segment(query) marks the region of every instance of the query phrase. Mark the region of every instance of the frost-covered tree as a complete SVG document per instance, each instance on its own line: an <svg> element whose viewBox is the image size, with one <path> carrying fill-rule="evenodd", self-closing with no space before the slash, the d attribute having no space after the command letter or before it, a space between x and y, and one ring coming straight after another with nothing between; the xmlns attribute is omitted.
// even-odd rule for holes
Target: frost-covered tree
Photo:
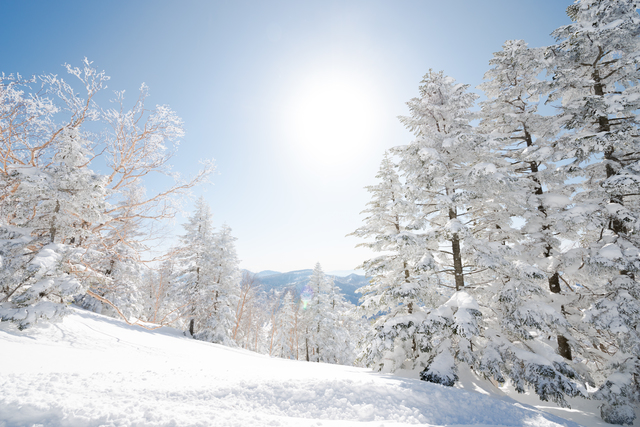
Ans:
<svg viewBox="0 0 640 427"><path fill-rule="evenodd" d="M212 214L210 208L202 196L196 202L194 212L183 226L185 234L179 238L181 242L172 281L183 306L183 314L189 333L193 336L202 330L207 319L212 305L212 296L207 286L214 281L210 265L213 260L213 238L214 228L212 222Z"/></svg>
<svg viewBox="0 0 640 427"><path fill-rule="evenodd" d="M232 345L233 328L235 324L235 311L240 290L240 272L234 244L235 238L230 235L231 229L226 225L218 232L214 232L211 210L201 196L196 203L194 212L183 226L186 232L182 237L176 269L172 281L180 297L187 329L192 336L208 341Z"/></svg>
<svg viewBox="0 0 640 427"><path fill-rule="evenodd" d="M329 363L352 364L355 359L354 337L349 334L347 316L352 307L347 303L331 277L325 275L320 264L317 263L308 283L301 293L302 315L297 329L300 344L302 347L301 358L308 361Z"/></svg>
<svg viewBox="0 0 640 427"><path fill-rule="evenodd" d="M574 206L568 213L581 234L581 246L570 252L576 262L565 268L573 273L575 282L580 284L580 293L594 303L585 316L592 336L590 345L607 351L591 351L591 358L610 359L608 353L613 353L605 379L594 369L595 380L602 385L595 396L607 400L601 410L603 419L608 422L631 424L635 417L633 409L640 395L638 360L640 352L640 286L636 279L640 266L640 243L638 239L640 179L640 137L637 114L640 107L640 3L635 0L578 0L567 9L572 23L553 31L558 43L548 49L548 59L553 78L551 101L558 101L565 132L560 136L559 145L565 151L566 175L581 181L573 200Z"/></svg>
<svg viewBox="0 0 640 427"><path fill-rule="evenodd" d="M420 247L415 252L420 258L421 279L426 287L448 287L459 291L465 287L465 275L473 283L473 276L499 262L500 255L494 254L504 240L500 239L510 226L510 218L499 199L493 197L506 183L502 161L484 149L483 138L469 125L474 116L469 111L478 95L467 92L468 85L459 84L442 73L430 71L425 76L420 87L420 97L407 102L411 115L399 119L416 137L409 145L394 147L393 152L399 159L399 170L404 182L406 199L416 207L409 218L410 228L415 230ZM488 241L499 244L486 246Z"/></svg>
<svg viewBox="0 0 640 427"><path fill-rule="evenodd" d="M373 197L364 213L366 213L365 224L351 235L374 241L358 244L383 254L367 261L362 266L371 283L358 290L362 295L358 311L365 317L375 319L373 325L362 338L362 363L387 371L392 371L401 366L406 360L413 361L418 357L417 338L417 326L421 320L422 306L431 304L436 296L424 291L419 281L418 262L421 258L421 249L410 223L416 206L408 201L404 195L406 190L398 174L397 168L388 152L385 155L376 178L380 181L377 185L366 187Z"/></svg>
<svg viewBox="0 0 640 427"><path fill-rule="evenodd" d="M79 254L71 248L63 244L47 243L30 235L29 230L22 227L0 226L0 252L2 272L0 274L0 320L15 322L20 330L31 326L41 319L50 320L58 319L66 313L66 307L78 293L82 292L87 287L71 273L79 262Z"/></svg>
<svg viewBox="0 0 640 427"><path fill-rule="evenodd" d="M233 330L233 340L240 346L244 348L249 348L249 337L254 329L255 318L258 313L262 294L261 284L255 275L247 271L244 271L241 278L238 300L234 313L235 323Z"/></svg>
<svg viewBox="0 0 640 427"><path fill-rule="evenodd" d="M77 302L85 308L107 315L115 316L119 313L126 317L140 317L144 315L145 296L142 289L143 278L150 268L145 261L145 254L148 249L144 242L145 236L143 221L135 216L136 205L140 202L139 191L131 191L127 188L118 195L118 203L130 207L118 211L119 221L112 221L115 207L111 205L108 211L109 219L99 231L100 240L96 249L97 256L93 263L93 268L105 275L110 280L91 284L90 294L80 296Z"/></svg>
<svg viewBox="0 0 640 427"><path fill-rule="evenodd" d="M315 267L308 283L303 290L301 294L301 300L304 312L303 317L304 354L307 361L313 361L318 362L322 361L321 351L324 349L324 341L327 338L329 325L332 321L332 313L328 311L329 306L328 295L329 295L328 282L320 264L318 262Z"/></svg>
<svg viewBox="0 0 640 427"><path fill-rule="evenodd" d="M400 316L379 326L378 341L394 342L393 332L401 322L411 331L417 354L411 364L413 368L422 367L421 379L452 386L458 379L458 367L462 364L470 367L477 373L503 382L509 379L520 392L530 385L544 399L566 404L563 396L583 393L583 389L574 379L578 373L545 341L549 332L566 331L567 323L549 299L549 278L555 274L548 268L547 244L541 229L552 221L542 222L539 206L552 206L535 191L541 185L542 174L531 173L532 161L541 166L543 158L527 157L520 144L527 146L523 123L532 125L531 134L536 126L533 108L524 107L524 117L517 111L504 112L505 106L495 104L496 112L484 117L484 125L494 130L481 133L469 124L474 117L469 110L477 96L466 92L466 87L439 73L429 72L420 86L420 97L408 102L411 116L401 119L416 136L410 144L392 149L398 160L398 178L393 179L406 201L404 234L411 236L403 240L414 246L405 260L416 265L418 294L434 296L420 300L419 314ZM532 209L539 212L526 221L529 228L538 227L538 234L513 227L511 216L523 216ZM395 367L406 366L407 352L398 345L387 356ZM392 204L376 195L371 205L380 200L378 212L390 212ZM502 87L501 95L517 100L517 90L537 90ZM381 240L387 239L388 229L381 227L369 234ZM530 152L535 143L542 144L545 133L541 132L531 139ZM390 286L368 296L374 301ZM500 74L509 77L505 69Z"/></svg>
<svg viewBox="0 0 640 427"><path fill-rule="evenodd" d="M486 321L493 326L484 332L489 340L480 368L501 382L506 377L511 378L519 392L525 390L524 384L534 385L542 398L550 398L564 404L563 394L575 395L581 389L572 379L577 374L568 362L572 360L571 342L575 348L578 342L571 335L572 325L564 316L573 303L566 294L567 286L561 287L562 254L560 237L576 239L577 235L568 225L564 216L573 187L565 183L565 176L554 164L564 156L555 144L560 120L554 116L544 116L538 113L538 105L549 90L549 82L538 79L544 67L541 49L529 49L524 41L507 41L500 52L495 53L490 63L494 67L485 74L485 82L480 86L488 96L488 100L482 103L480 128L487 134L487 148L507 161L505 172L516 183L499 195L506 210L514 217L520 217L525 223L504 242L511 248L506 254L508 262L495 270L497 277L484 291L495 298L482 298L481 304L490 308L496 314ZM517 365L528 366L525 370L513 369ZM568 361L557 357L556 352ZM526 370L534 374L525 375Z"/></svg>
<svg viewBox="0 0 640 427"><path fill-rule="evenodd" d="M471 126L472 115L469 111L478 95L467 92L468 85L459 84L441 72L429 71L422 80L419 97L408 102L410 116L400 118L402 122L416 137L409 145L396 147L393 151L399 158L399 169L405 185L405 198L416 207L409 222L415 236L412 240L418 244L414 251L419 258L420 284L423 289L447 295L457 292L465 292L467 286L477 287L485 281L487 270L503 262L501 237L510 224L509 216L495 197L497 187L503 185L504 177L500 171L499 159L492 159L482 148L481 139ZM472 342L479 333L479 328L458 327L455 323L441 323L442 315L436 320L438 309L430 310L419 319L406 319L406 323L413 321L421 338L417 344L420 354L416 362L425 367L424 378L434 380L441 378L446 383L456 375L454 359L473 365L475 357L471 350ZM469 309L468 321L477 322L480 311ZM478 303L465 302L470 308ZM453 301L469 299L453 297Z"/></svg>
<svg viewBox="0 0 640 427"><path fill-rule="evenodd" d="M233 328L236 324L235 311L239 298L240 291L241 273L235 247L236 238L231 235L231 228L224 224L218 232L213 234L212 247L209 261L205 268L211 275L208 279L208 290L211 300L210 312L205 325L206 334L203 332L202 338L212 342L232 344Z"/></svg>
<svg viewBox="0 0 640 427"><path fill-rule="evenodd" d="M519 251L531 256L526 260L531 264L537 266L548 275L548 289L555 294L560 293L559 263L558 259L560 242L557 236L562 233L566 234L566 227L558 223L559 211L570 203L571 186L565 186L563 174L557 172L554 162L560 158L556 152L553 141L558 132L558 118L539 115L537 106L548 92L549 83L538 78L543 69L541 49L529 49L523 40L506 41L502 51L494 53L494 57L489 63L494 67L485 74L485 82L480 86L489 99L481 104L481 128L489 137L489 149L505 158L509 164L508 172L511 176L523 178L513 193L502 195L504 206L510 209L512 216L522 216L526 223L522 228L524 241L519 241L525 246ZM562 343L560 353L571 359L570 348L566 347L566 339L559 338Z"/></svg>
<svg viewBox="0 0 640 427"><path fill-rule="evenodd" d="M6 178L13 190L3 201L11 207L11 226L4 226L7 238L5 252L10 257L3 257L5 268L1 318L17 322L20 328L26 328L40 318L52 319L64 312L63 307L54 306L52 302L63 304L70 303L74 296L80 293L93 281L109 281L105 276L91 268L91 260L98 256L92 248L97 238L92 231L95 226L107 220L105 194L105 178L92 172L87 166L90 153L77 129L65 128L57 136L56 147L51 164L41 168L26 165L11 167L10 176ZM14 246L20 241L21 249Z"/></svg>
<svg viewBox="0 0 640 427"><path fill-rule="evenodd" d="M273 355L283 358L291 359L296 356L296 348L293 344L297 344L295 339L296 329L297 307L294 300L293 292L285 290L284 297L275 317L276 323L276 332L274 338L274 350Z"/></svg>
<svg viewBox="0 0 640 427"><path fill-rule="evenodd" d="M330 287L329 301L330 309L333 315L333 323L330 325L332 330L331 336L329 342L329 346L325 345L325 353L328 360L332 363L347 365L354 365L357 356L356 351L356 345L358 340L362 335L363 329L363 319L361 314L356 311L356 306L345 299L344 295L336 284L333 278L329 278L328 283Z"/></svg>
<svg viewBox="0 0 640 427"><path fill-rule="evenodd" d="M169 259L164 262L156 269L148 269L141 278L141 284L140 288L142 304L143 304L142 317L147 322L158 324L165 324L172 323L179 315L180 308L172 294L172 285L171 281L173 268L173 260Z"/></svg>
<svg viewBox="0 0 640 427"><path fill-rule="evenodd" d="M150 109L143 104L148 91L144 85L134 108L128 111L123 105L123 92L116 95L121 109L103 110L95 103L96 95L104 88L109 76L97 71L86 58L81 68L66 66L71 83L55 75L42 75L29 79L0 75L0 227L5 227L6 246L2 262L12 271L4 271L5 283L0 297L6 310L12 304L33 304L40 298L55 296L56 303L48 312L61 314L63 305L70 301L75 293L78 301L89 303L99 309L107 307L125 318L138 311L138 281L144 241L154 234L154 227L145 227L155 220L171 217L175 212L171 197L183 194L195 184L204 180L213 167L208 164L192 181L182 181L176 175L177 184L156 194L144 195L142 179L156 172L171 175L168 163L178 138L182 135L180 119L166 105ZM57 282L42 282L46 289L35 286L31 282L42 275L50 278L59 273L68 274L64 292ZM101 164L103 175L95 174L91 168L95 159L105 159ZM48 255L44 258L36 255L47 245ZM89 121L100 137L87 130ZM29 320L21 322L22 328L33 322ZM83 89L76 91L73 80ZM97 300L86 297L85 293L94 295ZM3 319L13 318L4 311Z"/></svg>

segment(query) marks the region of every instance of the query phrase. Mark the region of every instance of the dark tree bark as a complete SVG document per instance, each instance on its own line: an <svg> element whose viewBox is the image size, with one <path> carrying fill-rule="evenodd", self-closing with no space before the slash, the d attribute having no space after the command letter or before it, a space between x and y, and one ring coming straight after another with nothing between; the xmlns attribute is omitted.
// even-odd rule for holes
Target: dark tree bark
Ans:
<svg viewBox="0 0 640 427"><path fill-rule="evenodd" d="M452 239L452 250L454 266L454 271L456 291L461 291L464 287L464 283L463 268L461 252L459 237L457 233L454 233ZM457 214L454 208L449 208L449 219L457 219Z"/></svg>

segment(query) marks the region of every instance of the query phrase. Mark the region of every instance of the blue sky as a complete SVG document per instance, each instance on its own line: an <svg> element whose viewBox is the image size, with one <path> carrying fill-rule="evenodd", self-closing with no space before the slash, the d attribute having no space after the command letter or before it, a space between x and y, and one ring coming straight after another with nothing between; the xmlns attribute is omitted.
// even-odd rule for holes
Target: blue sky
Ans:
<svg viewBox="0 0 640 427"><path fill-rule="evenodd" d="M268 269L283 271L310 268L319 261L327 271L352 269L372 254L353 247L360 241L344 236L359 227L369 194L362 187L373 184L384 149L410 142L411 136L395 118L406 113L405 102L417 95L420 79L430 68L442 71L474 89L481 81L493 53L508 39L525 39L532 47L552 44L551 31L569 22L564 12L570 0L346 1L100 1L4 1L0 18L0 35L3 41L0 72L21 74L64 73L62 63L79 66L85 56L111 77L108 90L126 90L132 103L142 81L150 87L149 104L169 104L184 121L186 133L173 163L175 169L189 176L202 158L215 158L218 169L212 185L195 189L194 194L204 196L213 210L215 224L227 223L233 230L242 267L257 271ZM176 233L180 233L183 218L176 218Z"/></svg>

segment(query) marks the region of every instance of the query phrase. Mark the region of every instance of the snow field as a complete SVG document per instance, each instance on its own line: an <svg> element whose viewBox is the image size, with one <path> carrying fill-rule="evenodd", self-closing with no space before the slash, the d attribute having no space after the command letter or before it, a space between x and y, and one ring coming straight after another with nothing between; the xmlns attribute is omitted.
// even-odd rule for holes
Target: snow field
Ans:
<svg viewBox="0 0 640 427"><path fill-rule="evenodd" d="M241 350L189 339L176 330L165 328L151 332L108 318L74 308L74 313L58 323L40 326L21 332L6 323L0 324L0 427L29 426L364 426L401 426L417 424L437 426L575 426L579 425L506 398L501 400L479 393L444 387L415 380L373 373L367 369L277 359Z"/></svg>

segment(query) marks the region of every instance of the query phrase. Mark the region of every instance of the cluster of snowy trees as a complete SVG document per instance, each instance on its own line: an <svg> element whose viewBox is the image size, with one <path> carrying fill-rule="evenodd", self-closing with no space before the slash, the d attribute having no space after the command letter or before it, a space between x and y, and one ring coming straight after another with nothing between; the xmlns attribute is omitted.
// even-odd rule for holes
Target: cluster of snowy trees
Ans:
<svg viewBox="0 0 640 427"><path fill-rule="evenodd" d="M23 330L41 319L54 319L64 314L69 303L75 302L94 309L119 314L126 318L140 313L143 302L141 290L145 267L144 251L158 221L173 216L176 211L175 200L193 186L204 181L214 168L210 162L189 182L170 172L169 161L183 133L181 120L166 106L145 107L148 90L143 84L138 97L131 109L124 107L124 92L116 92L114 101L117 108L102 109L97 101L109 78L104 72L98 72L86 58L81 69L66 65L71 83L53 74L25 79L18 75L0 75L0 320L14 322ZM173 178L173 184L157 192L145 191L143 178L159 174ZM103 173L94 172L95 164Z"/></svg>
<svg viewBox="0 0 640 427"><path fill-rule="evenodd" d="M234 339L238 346L254 351L277 357L297 360L352 365L356 358L356 344L364 327L362 316L357 313L354 305L345 300L344 296L331 278L325 275L320 265L317 264L308 283L301 292L294 288L264 292L255 276L245 272L242 283L241 296L236 309L236 325L234 329Z"/></svg>
<svg viewBox="0 0 640 427"><path fill-rule="evenodd" d="M142 84L139 96L131 109L124 108L124 92L116 92L114 101L118 108L102 109L97 101L109 78L85 60L82 68L65 67L73 79L71 83L55 75L44 75L27 79L12 75L0 77L0 320L13 322L22 330L41 320L54 320L64 315L71 303L144 326L143 322L183 325L194 337L229 344L239 290L240 272L230 229L226 226L214 233L209 209L202 200L197 201L195 213L186 225L180 246L170 250L160 268L153 268L160 261L150 258L148 243L158 236L158 224L177 213L177 202L194 185L204 182L214 167L208 161L193 179L186 181L171 172L169 162L183 134L181 120L166 106L145 107L148 88ZM167 188L146 192L143 179L159 174L173 179L174 183Z"/></svg>
<svg viewBox="0 0 640 427"><path fill-rule="evenodd" d="M157 271L149 271L143 278L142 290L144 308L141 317L148 322L159 324L171 324L179 327L194 338L231 346L236 346L276 357L301 360L352 365L356 357L355 345L363 328L363 321L355 311L355 306L347 302L331 278L326 276L318 263L308 284L302 292L292 288L265 292L256 276L247 271L241 272L230 227L224 225L215 232L211 210L202 196L196 202L194 212L183 226L186 233L180 237L180 244L170 251L171 255Z"/></svg>
<svg viewBox="0 0 640 427"><path fill-rule="evenodd" d="M202 197L197 200L194 212L183 226L186 233L180 237L181 245L174 251L175 255L171 270L166 271L171 283L171 292L167 295L180 313L180 322L185 324L189 334L195 338L228 345L232 344L231 332L235 319L234 309L239 298L241 273L235 247L235 238L231 236L231 229L224 224L219 231L215 232L212 222L211 210Z"/></svg>
<svg viewBox="0 0 640 427"><path fill-rule="evenodd" d="M306 302L293 292L265 294L250 276L242 277L231 229L226 225L215 231L210 209L201 197L196 203L194 212L186 222L180 244L158 259L149 258L149 242L158 235L158 224L177 213L176 199L198 183L202 183L214 169L210 162L189 182L170 172L169 162L183 133L181 120L167 106L145 107L148 89L144 84L131 110L124 107L124 92L115 93L116 108L102 109L97 101L109 78L85 60L82 69L66 65L72 83L52 74L29 78L3 74L0 79L0 320L13 322L22 330L41 320L54 320L64 315L71 303L146 327L144 322L181 327L195 338L227 345L237 345L278 356L350 364L355 358L354 341L348 331L354 321L347 303L318 265ZM143 179L158 173L174 179L173 185L154 193L145 191Z"/></svg>
<svg viewBox="0 0 640 427"><path fill-rule="evenodd" d="M186 233L181 238L180 246L172 250L173 256L159 271L149 275L144 289L146 301L145 319L155 323L173 322L195 338L242 348L280 358L352 365L356 357L355 345L363 328L363 319L358 319L354 304L348 303L331 278L324 273L318 263L309 282L301 293L293 288L265 292L256 276L246 271L241 272L229 226L224 226L216 233L213 228L211 210L202 197L196 204L195 210L184 226Z"/></svg>
<svg viewBox="0 0 640 427"><path fill-rule="evenodd" d="M638 0L578 0L567 9L572 23L555 30L556 45L530 49L524 41L509 41L495 54L481 87L487 98L476 112L471 110L478 96L442 73L429 71L421 82L420 96L408 102L410 115L400 120L416 137L410 144L393 148L384 158L375 185L367 188L372 195L364 225L353 234L369 240L364 245L381 254L363 265L372 283L362 289L362 312L374 320L365 338L362 360L379 370L420 369L424 380L452 386L462 365L500 384L509 383L520 393L530 386L541 398L567 406L566 395L600 399L603 420L618 424L632 424L640 397L640 221L640 20Z"/></svg>

